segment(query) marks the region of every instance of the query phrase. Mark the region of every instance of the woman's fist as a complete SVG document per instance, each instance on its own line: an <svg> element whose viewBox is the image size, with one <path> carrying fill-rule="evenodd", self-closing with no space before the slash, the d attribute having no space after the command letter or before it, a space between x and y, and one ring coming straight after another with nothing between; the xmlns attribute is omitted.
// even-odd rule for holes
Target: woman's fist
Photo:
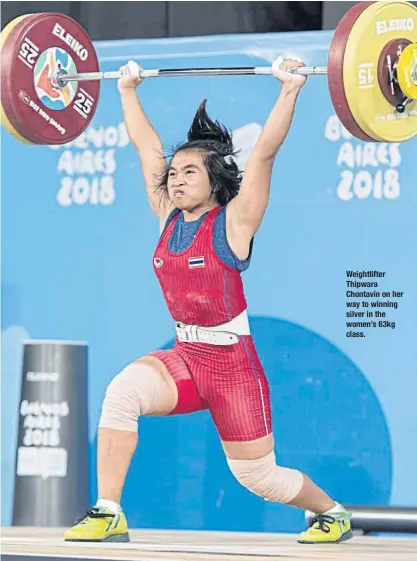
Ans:
<svg viewBox="0 0 417 561"><path fill-rule="evenodd" d="M143 68L132 60L129 60L127 64L121 67L120 70L122 77L118 81L118 88L121 93L125 89L136 89L143 80L139 75L139 71Z"/></svg>
<svg viewBox="0 0 417 561"><path fill-rule="evenodd" d="M272 65L272 69L274 77L278 79L283 83L290 83L299 87L301 87L305 84L307 77L304 75L299 74L295 74L293 71L298 68L304 67L306 65L304 63L298 60L294 59L285 59L282 57L278 57Z"/></svg>

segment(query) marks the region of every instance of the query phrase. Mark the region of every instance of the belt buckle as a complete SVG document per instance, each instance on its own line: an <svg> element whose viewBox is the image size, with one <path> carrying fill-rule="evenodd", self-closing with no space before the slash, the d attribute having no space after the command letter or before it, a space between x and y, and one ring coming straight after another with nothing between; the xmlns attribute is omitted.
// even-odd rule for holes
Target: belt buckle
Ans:
<svg viewBox="0 0 417 561"><path fill-rule="evenodd" d="M197 333L198 329L198 326L192 325L183 324L179 322L176 323L177 329L179 329L182 336L181 338L179 337L180 341L183 342L189 343L194 342L198 342L198 337Z"/></svg>
<svg viewBox="0 0 417 561"><path fill-rule="evenodd" d="M185 325L179 322L176 322L176 324L177 336L180 342L188 342L188 334L186 328L185 330Z"/></svg>

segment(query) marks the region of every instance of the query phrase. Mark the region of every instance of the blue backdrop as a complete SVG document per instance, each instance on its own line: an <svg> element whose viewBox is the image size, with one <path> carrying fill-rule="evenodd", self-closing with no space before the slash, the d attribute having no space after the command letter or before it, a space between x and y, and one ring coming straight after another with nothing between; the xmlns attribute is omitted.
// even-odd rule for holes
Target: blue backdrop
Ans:
<svg viewBox="0 0 417 561"><path fill-rule="evenodd" d="M280 463L304 470L339 501L362 504L417 505L417 408L417 359L416 158L417 138L401 145L368 144L351 137L334 115L325 77L311 77L300 96L292 129L275 163L270 207L255 242L252 266L244 275L252 332L271 384L276 452ZM2 525L11 521L23 339L32 338L84 340L89 342L89 423L91 459L91 503L96 499L95 453L98 418L106 384L131 360L172 343L173 328L152 269L152 255L158 236L158 224L146 202L139 160L127 137L115 80L102 83L100 104L90 128L73 144L62 147L27 147L3 132L2 139L2 491ZM140 444L126 482L123 504L131 526L164 528L299 531L305 519L301 511L263 501L239 486L228 471L219 441L207 412L182 417L140 420ZM148 80L138 89L145 109L167 148L183 139L201 99L208 98L208 112L233 130L242 168L281 89L271 76ZM132 57L146 68L231 65L269 65L279 54L298 55L309 65L326 65L331 32L321 32L96 43L102 70L114 70ZM398 302L398 308L382 309L396 327L347 328L347 301L360 301L364 298L347 298L346 270L378 270L386 273L375 291L403 291L402 298L381 297L377 300ZM363 338L345 336L350 331L366 333Z"/></svg>

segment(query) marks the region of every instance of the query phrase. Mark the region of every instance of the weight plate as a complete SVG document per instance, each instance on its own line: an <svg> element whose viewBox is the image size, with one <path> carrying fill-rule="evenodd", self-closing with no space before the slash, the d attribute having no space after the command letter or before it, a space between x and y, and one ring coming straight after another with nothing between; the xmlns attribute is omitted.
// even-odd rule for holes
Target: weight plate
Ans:
<svg viewBox="0 0 417 561"><path fill-rule="evenodd" d="M398 62L397 76L400 87L403 93L408 97L412 99L417 99L417 44L410 44L402 53Z"/></svg>
<svg viewBox="0 0 417 561"><path fill-rule="evenodd" d="M100 81L69 82L62 89L52 84L50 78L52 74L61 69L68 73L79 72L98 72L99 68L97 57L92 43L84 29L71 18L62 14L54 13L41 13L21 22L14 30L13 41L6 40L2 54L3 107L15 130L23 137L37 144L65 144L77 138L89 124L94 115L98 101L100 86Z"/></svg>
<svg viewBox="0 0 417 561"><path fill-rule="evenodd" d="M352 28L361 13L374 2L360 2L352 7L342 18L336 28L330 47L328 58L328 80L330 95L334 108L339 119L346 129L354 136L362 140L371 142L377 140L366 134L354 119L347 101L345 93L343 74L343 68L346 45Z"/></svg>
<svg viewBox="0 0 417 561"><path fill-rule="evenodd" d="M0 39L0 53L1 53L6 42L11 36L10 40L13 41L13 37L12 33L20 23L24 20L28 18L33 17L33 15L26 14L18 17L9 22L6 26L1 32ZM20 135L13 126L9 118L4 110L2 102L0 100L0 107L1 123L4 128L14 137L21 142L31 144L29 140ZM3 63L1 69L2 99L3 97L4 80L3 77ZM15 118L11 115L12 120Z"/></svg>
<svg viewBox="0 0 417 561"><path fill-rule="evenodd" d="M399 36L412 42L417 41L417 8L407 2L375 2L366 8L360 15L353 26L346 45L343 69L343 78L346 96L353 117L364 132L382 142L400 142L408 140L417 134L417 103L413 102L408 105L403 113L397 112L387 100L382 92L377 79L377 67L381 51L389 41Z"/></svg>
<svg viewBox="0 0 417 561"><path fill-rule="evenodd" d="M390 40L383 49L379 58L377 68L377 74L379 86L384 96L391 105L395 107L401 101L402 95L401 89L395 77L396 76L395 69L399 57L406 46L410 44L409 40L401 38Z"/></svg>

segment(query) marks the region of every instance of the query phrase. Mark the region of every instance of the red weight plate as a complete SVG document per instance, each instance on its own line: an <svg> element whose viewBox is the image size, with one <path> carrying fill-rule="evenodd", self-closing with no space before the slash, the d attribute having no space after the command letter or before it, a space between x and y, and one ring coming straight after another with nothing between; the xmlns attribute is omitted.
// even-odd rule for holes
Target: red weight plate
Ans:
<svg viewBox="0 0 417 561"><path fill-rule="evenodd" d="M360 2L352 7L343 17L340 21L335 31L331 44L328 57L328 81L330 94L334 108L339 119L346 129L354 136L362 140L375 143L375 139L368 136L356 122L350 110L346 97L344 89L343 66L345 51L350 32L356 21L363 11L374 2ZM357 69L352 69L353 73Z"/></svg>
<svg viewBox="0 0 417 561"><path fill-rule="evenodd" d="M17 132L32 142L39 144L65 144L77 138L90 123L97 107L100 87L100 81L69 82L64 88L53 88L50 79L50 74L60 69L68 73L93 72L99 71L99 65L93 45L84 29L70 17L57 13L43 13L24 20L18 24L7 39L2 51L2 103L5 111Z"/></svg>
<svg viewBox="0 0 417 561"><path fill-rule="evenodd" d="M378 63L377 72L379 85L383 94L389 103L395 107L400 102L399 98L402 94L399 83L390 79L390 71L392 74L394 64L398 59L403 50L407 45L412 44L410 40L403 38L399 38L389 41L382 51Z"/></svg>

